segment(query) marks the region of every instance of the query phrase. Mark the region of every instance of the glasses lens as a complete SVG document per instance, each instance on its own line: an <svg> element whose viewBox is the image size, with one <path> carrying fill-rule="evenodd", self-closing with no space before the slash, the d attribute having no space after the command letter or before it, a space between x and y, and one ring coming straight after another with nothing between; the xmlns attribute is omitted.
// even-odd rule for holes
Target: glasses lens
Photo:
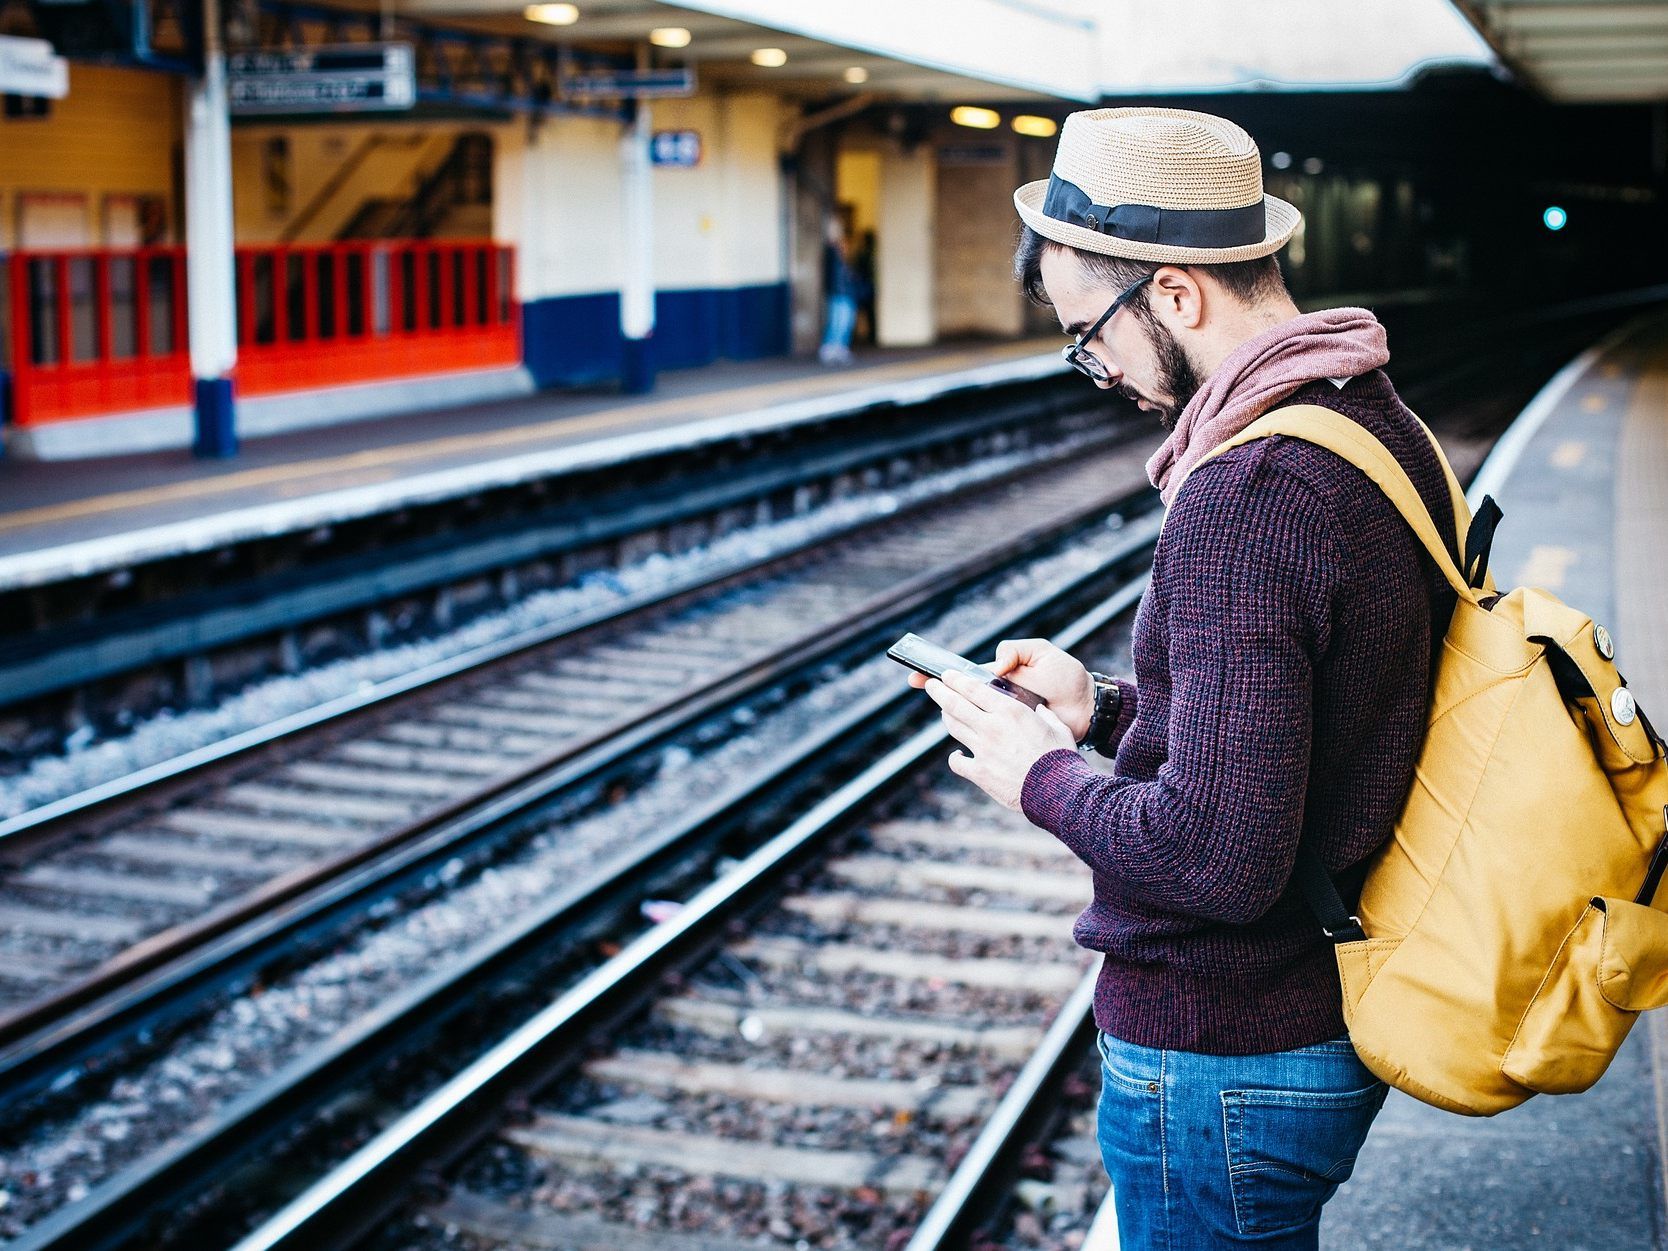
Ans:
<svg viewBox="0 0 1668 1251"><path fill-rule="evenodd" d="M1075 344L1066 345L1062 350L1063 357L1079 372L1097 382L1106 380L1108 376L1097 357Z"/></svg>

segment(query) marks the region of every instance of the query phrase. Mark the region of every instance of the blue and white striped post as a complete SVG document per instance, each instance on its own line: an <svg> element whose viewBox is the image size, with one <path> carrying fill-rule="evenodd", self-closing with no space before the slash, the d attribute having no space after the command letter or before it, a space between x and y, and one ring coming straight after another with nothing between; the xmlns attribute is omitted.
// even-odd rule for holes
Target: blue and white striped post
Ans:
<svg viewBox="0 0 1668 1251"><path fill-rule="evenodd" d="M655 380L655 367L652 353L655 310L653 267L653 191L650 146L652 135L651 110L648 100L639 98L633 101L633 119L625 128L621 141L621 159L625 245L620 308L623 345L621 379L624 392L638 394L652 390Z"/></svg>
<svg viewBox="0 0 1668 1251"><path fill-rule="evenodd" d="M233 379L237 347L232 177L226 73L217 0L203 0L203 74L188 86L184 142L187 273L188 341L194 392L195 454L205 457L230 457L237 453Z"/></svg>

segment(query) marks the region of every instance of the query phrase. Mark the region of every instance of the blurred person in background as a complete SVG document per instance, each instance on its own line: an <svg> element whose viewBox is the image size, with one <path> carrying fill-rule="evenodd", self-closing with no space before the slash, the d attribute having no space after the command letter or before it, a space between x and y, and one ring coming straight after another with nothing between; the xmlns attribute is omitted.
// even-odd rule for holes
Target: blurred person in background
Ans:
<svg viewBox="0 0 1668 1251"><path fill-rule="evenodd" d="M831 215L827 223L823 253L822 275L825 298L825 328L823 341L819 349L819 359L825 364L850 364L852 357L850 347L857 310L857 276L849 258L845 233L838 218Z"/></svg>
<svg viewBox="0 0 1668 1251"><path fill-rule="evenodd" d="M1280 435L1249 442L1205 462L1207 452L1284 403L1324 405L1371 431L1402 464L1450 544L1455 522L1445 475L1425 433L1386 377L1387 335L1370 310L1346 307L1301 314L1287 292L1275 255L1302 221L1297 208L1262 192L1261 157L1249 134L1227 119L1182 110L1135 108L1075 112L1064 122L1051 178L1019 188L1016 276L1031 299L1054 308L1067 335L1066 358L1101 389L1118 391L1167 432L1146 470L1168 508L1132 633L1134 681L1097 674L1046 640L1003 641L992 667L1048 701L1037 711L957 673L924 685L960 744L949 767L1059 839L1092 870L1093 900L1072 929L1077 943L1104 953L1093 1008L1103 1068L1098 1133L1124 1248L1318 1248L1320 1209L1348 1176L1388 1088L1357 1057L1344 1026L1340 977L1330 945L1293 874L1299 844L1312 851L1353 906L1367 858L1393 833L1423 736L1431 675L1455 596L1387 497L1361 471L1326 449ZM1091 766L1082 749L1113 757L1112 772Z"/></svg>
<svg viewBox="0 0 1668 1251"><path fill-rule="evenodd" d="M876 296L875 275L876 235L873 229L863 231L853 264L856 275L857 339L863 343L873 344L877 341L875 300Z"/></svg>

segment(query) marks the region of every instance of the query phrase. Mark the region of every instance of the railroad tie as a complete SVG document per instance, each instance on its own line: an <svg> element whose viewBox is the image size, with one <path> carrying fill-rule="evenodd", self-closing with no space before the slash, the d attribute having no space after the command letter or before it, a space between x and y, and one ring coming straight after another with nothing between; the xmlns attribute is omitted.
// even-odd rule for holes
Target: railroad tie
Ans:
<svg viewBox="0 0 1668 1251"><path fill-rule="evenodd" d="M665 1022L715 1038L737 1034L743 1020L751 1018L764 1028L766 1035L793 1036L808 1033L882 1038L964 1048L1010 1059L1024 1059L1033 1052L1044 1031L1032 1026L975 1027L958 1022L915 1016L880 1017L816 1005L740 1006L685 994L660 1001L653 1012Z"/></svg>
<svg viewBox="0 0 1668 1251"><path fill-rule="evenodd" d="M866 1185L894 1194L936 1193L946 1179L942 1162L923 1157L902 1155L882 1158L868 1152L788 1147L761 1141L748 1141L599 1121L577 1116L548 1114L539 1116L530 1126L506 1128L500 1136L531 1152L581 1168L622 1164L673 1169L686 1174L706 1174L850 1190Z"/></svg>

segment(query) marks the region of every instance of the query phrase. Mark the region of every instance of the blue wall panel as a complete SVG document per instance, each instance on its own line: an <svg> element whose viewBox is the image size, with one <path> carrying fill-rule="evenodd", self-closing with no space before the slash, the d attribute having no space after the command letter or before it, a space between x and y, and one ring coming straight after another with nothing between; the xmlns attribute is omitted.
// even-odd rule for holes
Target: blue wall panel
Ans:
<svg viewBox="0 0 1668 1251"><path fill-rule="evenodd" d="M619 297L616 292L531 300L522 306L523 347L524 361L537 386L582 385L618 378L622 362Z"/></svg>
<svg viewBox="0 0 1668 1251"><path fill-rule="evenodd" d="M722 358L745 360L784 354L789 350L789 291L786 282L745 287L657 291L653 357L656 369L701 366ZM538 387L584 385L618 378L622 363L618 293L610 292L530 301L523 306L524 360Z"/></svg>

